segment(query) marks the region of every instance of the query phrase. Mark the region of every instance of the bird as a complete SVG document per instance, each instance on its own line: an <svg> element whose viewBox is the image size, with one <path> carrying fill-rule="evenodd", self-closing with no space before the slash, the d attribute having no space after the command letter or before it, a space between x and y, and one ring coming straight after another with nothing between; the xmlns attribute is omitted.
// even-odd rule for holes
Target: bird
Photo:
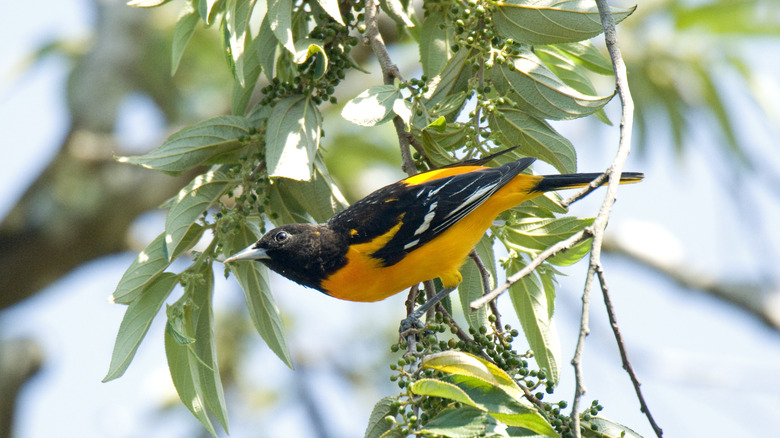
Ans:
<svg viewBox="0 0 780 438"><path fill-rule="evenodd" d="M380 301L424 281L440 278L444 291L452 291L463 280L459 270L472 250L500 213L548 191L586 186L601 173L584 173L540 176L523 173L536 159L531 157L521 158L496 167L483 166L493 159L513 149L509 148L484 158L468 160L414 175L378 189L320 224L303 223L283 225L267 232L255 243L226 259L225 263L250 260L263 263L272 270L297 283L342 300L365 302ZM634 183L643 179L643 173L623 172L619 183Z"/></svg>

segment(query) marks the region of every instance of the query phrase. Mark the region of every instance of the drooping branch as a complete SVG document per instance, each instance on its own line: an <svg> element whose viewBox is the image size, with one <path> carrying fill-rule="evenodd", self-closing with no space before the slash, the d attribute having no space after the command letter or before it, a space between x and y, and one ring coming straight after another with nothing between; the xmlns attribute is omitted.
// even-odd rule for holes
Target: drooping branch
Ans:
<svg viewBox="0 0 780 438"><path fill-rule="evenodd" d="M716 275L677 258L664 253L647 251L637 247L622 239L608 233L605 237L603 246L605 251L626 257L665 276L684 288L701 292L740 308L757 317L774 330L780 330L780 292L780 286L770 281L765 282L744 280L731 281L720 278Z"/></svg>
<svg viewBox="0 0 780 438"><path fill-rule="evenodd" d="M392 85L396 79L402 82L404 81L399 69L390 57L389 53L382 37L379 31L378 19L377 17L379 5L377 0L366 0L364 18L366 28L363 34L364 41L369 46L379 62L383 76L384 84L388 85ZM410 146L414 146L416 150L421 151L422 149L412 134L406 131L404 121L397 114L393 119L393 124L399 139L400 149L402 160L402 170L409 176L413 175L417 173L416 167L410 151Z"/></svg>
<svg viewBox="0 0 780 438"><path fill-rule="evenodd" d="M619 329L614 308L608 288L603 268L599 266L596 272L598 277L607 311L608 318L619 349L622 363L624 369L628 374L631 380L640 403L640 409L646 416L656 434L660 438L663 430L659 427L651 413L640 388L641 384L630 362L622 335Z"/></svg>
<svg viewBox="0 0 780 438"><path fill-rule="evenodd" d="M613 204L615 200L621 172L630 151L633 126L633 118L634 106L628 83L626 68L617 43L617 37L614 20L607 0L596 0L604 32L606 45L612 62L616 80L616 90L621 102L621 118L618 150L609 171L609 181L606 193L599 212L591 226L593 236L588 270L582 298L583 303L581 317L579 334L574 356L571 362L575 372L575 392L572 405L571 417L574 436L578 438L581 436L579 416L579 403L582 396L585 392L585 388L581 362L585 339L589 331L589 314L590 294L594 276L601 269L601 247L604 235L604 230ZM656 426L649 414L649 410L645 410L659 437L661 432ZM637 392L641 395L637 385Z"/></svg>
<svg viewBox="0 0 780 438"><path fill-rule="evenodd" d="M572 248L584 240L591 236L587 228L551 246L540 253L529 263L519 271L508 278L502 285L495 288L489 293L471 302L469 307L476 309L492 301L514 284L531 273L535 269L539 267L545 260L559 253Z"/></svg>

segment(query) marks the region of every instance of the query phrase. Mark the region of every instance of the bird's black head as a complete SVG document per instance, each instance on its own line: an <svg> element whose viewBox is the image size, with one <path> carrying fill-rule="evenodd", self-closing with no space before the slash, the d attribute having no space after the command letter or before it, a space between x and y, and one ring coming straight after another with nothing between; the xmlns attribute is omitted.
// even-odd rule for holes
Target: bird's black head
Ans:
<svg viewBox="0 0 780 438"><path fill-rule="evenodd" d="M228 258L226 262L245 260L260 261L273 270L302 285L321 290L321 281L346 263L347 244L342 244L338 235L324 225L300 224L283 225L270 231L254 244L242 251Z"/></svg>

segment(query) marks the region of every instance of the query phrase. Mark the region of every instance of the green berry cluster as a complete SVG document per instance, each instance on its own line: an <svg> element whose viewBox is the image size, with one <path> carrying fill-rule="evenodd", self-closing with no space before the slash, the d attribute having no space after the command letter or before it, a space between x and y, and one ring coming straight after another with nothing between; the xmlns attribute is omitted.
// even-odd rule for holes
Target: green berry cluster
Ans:
<svg viewBox="0 0 780 438"><path fill-rule="evenodd" d="M350 35L350 31L356 28L359 20L354 17L352 12L342 14L345 25L338 23L325 13L321 11L315 18L316 25L309 31L307 37L321 45L321 50L311 54L301 64L294 64L290 53L285 51L281 54L286 62L277 63L277 68L283 69L285 64L291 71L279 71L270 84L261 90L264 95L260 105L272 105L277 101L292 94L309 95L317 105L323 102L338 103L334 95L336 86L345 78L347 70L355 66L354 62L349 55L352 48L359 43L357 37ZM354 2L347 2L342 5L356 13L364 8L363 0ZM298 13L311 13L302 9ZM305 1L300 7L308 7Z"/></svg>
<svg viewBox="0 0 780 438"><path fill-rule="evenodd" d="M442 372L420 368L420 363L423 357L430 354L452 349L454 340L444 341L438 340L437 335L456 330L444 317L442 313L436 312L433 320L427 322L424 327L417 330L414 346L411 350L406 338L391 346L391 352L406 351L406 354L395 363L390 365L390 369L396 373L390 376L391 381L396 383L402 392L391 406L390 414L384 419L400 430L402 437L412 433L443 409L454 404L451 400L437 397L420 397L413 395L410 388L412 383L419 379L444 377Z"/></svg>
<svg viewBox="0 0 780 438"><path fill-rule="evenodd" d="M554 393L554 387L548 380L544 370L537 370L529 367L529 360L532 356L532 352L520 353L512 348L512 344L519 335L519 331L508 325L497 327L497 318L493 315L489 316L490 327L469 328L470 337L451 336L446 340L439 340L437 336L448 332L453 335L460 333L457 324L437 312L434 318L418 331L414 347L410 349L406 338L391 346L391 352L407 352L397 362L390 365L390 369L395 373L390 377L391 381L397 384L401 392L393 403L390 414L384 420L401 429L401 433L408 434L424 427L428 420L435 417L441 410L450 407L459 407L458 403L439 397L421 397L413 395L409 387L417 380L427 378L439 379L445 377L441 372L420 368L420 362L426 355L442 351L457 350L473 354L490 361L506 372L520 385L526 387L533 395L534 403L542 407L541 411L562 437L571 437L571 419L564 411L567 406L566 401L550 402L541 401L545 395ZM596 425L589 422L604 408L594 400L590 407L580 415L582 426L595 430Z"/></svg>
<svg viewBox="0 0 780 438"><path fill-rule="evenodd" d="M269 200L267 196L258 194L267 194L270 181L265 170L265 122L258 127L253 129L248 136L238 140L248 146L240 150L247 152L231 164L222 166L228 179L244 182L237 185L226 194L227 203L219 202L219 208L214 214L214 228L216 233L221 236L218 241L223 242L226 236L238 231L238 225L244 221L248 216L261 216L266 213ZM264 221L260 221L261 228Z"/></svg>
<svg viewBox="0 0 780 438"><path fill-rule="evenodd" d="M469 1L459 3L452 7L451 11L455 17L454 24L455 36L454 43L450 48L455 52L463 48L471 48L476 49L482 52L488 52L491 48L493 41L497 34L492 26L492 20L490 12L491 7L489 3L475 0L467 0Z"/></svg>
<svg viewBox="0 0 780 438"><path fill-rule="evenodd" d="M573 438L574 434L571 427L571 420L570 416L562 413L561 410L567 408L567 404L564 400L554 404L545 404L545 412L553 426L562 438ZM590 421L603 410L603 406L599 404L597 400L593 400L590 407L580 414L580 427L582 431L589 429L595 431L599 430L597 424Z"/></svg>

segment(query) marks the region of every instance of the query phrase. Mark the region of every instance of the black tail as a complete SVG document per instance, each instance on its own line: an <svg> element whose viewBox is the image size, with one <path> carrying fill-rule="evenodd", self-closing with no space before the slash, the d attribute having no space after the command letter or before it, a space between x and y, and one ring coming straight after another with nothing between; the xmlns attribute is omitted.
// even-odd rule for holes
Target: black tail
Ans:
<svg viewBox="0 0 780 438"><path fill-rule="evenodd" d="M544 192L556 190L583 187L588 185L592 181L601 175L601 173L580 173L578 174L556 175L548 175L543 177L532 191L535 192ZM620 180L621 184L635 183L641 181L644 177L644 173L634 172L622 172ZM607 185L606 179L602 185Z"/></svg>

